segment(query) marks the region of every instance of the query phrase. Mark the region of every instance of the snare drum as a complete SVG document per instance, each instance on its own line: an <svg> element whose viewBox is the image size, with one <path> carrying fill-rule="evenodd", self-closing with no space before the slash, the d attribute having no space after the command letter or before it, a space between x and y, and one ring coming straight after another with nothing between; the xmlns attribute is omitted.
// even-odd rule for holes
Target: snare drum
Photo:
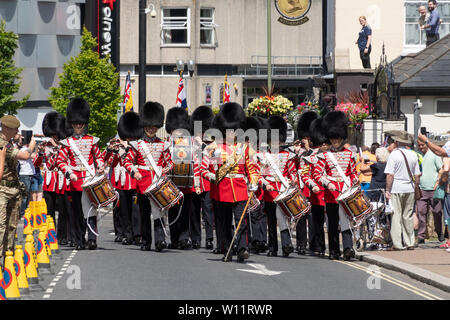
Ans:
<svg viewBox="0 0 450 320"><path fill-rule="evenodd" d="M288 189L284 192L278 195L274 200L275 203L280 206L283 213L289 218L293 218L294 220L298 220L307 214L311 210L311 205L308 200L302 192L298 188L294 187Z"/></svg>
<svg viewBox="0 0 450 320"><path fill-rule="evenodd" d="M194 162L193 158L192 141L191 137L174 137L172 140L172 159L174 164L173 168L170 173L169 176L177 187L186 188L191 188L193 185L193 178L194 174L193 170Z"/></svg>
<svg viewBox="0 0 450 320"><path fill-rule="evenodd" d="M368 198L361 189L360 185L355 185L337 197L337 202L342 206L344 210L351 220L355 222L359 225L363 220L366 215L372 212L373 208Z"/></svg>
<svg viewBox="0 0 450 320"><path fill-rule="evenodd" d="M92 204L95 208L104 207L111 203L117 199L117 194L115 193L112 185L105 175L96 176L89 181L85 182L82 186L82 188L87 194Z"/></svg>
<svg viewBox="0 0 450 320"><path fill-rule="evenodd" d="M147 188L147 190L143 193L161 210L167 210L176 205L183 196L183 194L177 187L172 180L171 180L166 176L162 176L161 178Z"/></svg>

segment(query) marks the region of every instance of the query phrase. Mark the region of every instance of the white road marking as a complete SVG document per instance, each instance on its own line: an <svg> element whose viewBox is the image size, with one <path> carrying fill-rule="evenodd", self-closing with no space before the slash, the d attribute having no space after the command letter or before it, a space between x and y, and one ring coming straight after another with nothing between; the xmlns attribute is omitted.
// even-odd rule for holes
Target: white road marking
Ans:
<svg viewBox="0 0 450 320"><path fill-rule="evenodd" d="M271 276L280 274L289 271L272 271L267 269L267 267L261 264L245 263L248 265L256 269L257 270L247 269L238 269L236 270L241 271L258 274Z"/></svg>

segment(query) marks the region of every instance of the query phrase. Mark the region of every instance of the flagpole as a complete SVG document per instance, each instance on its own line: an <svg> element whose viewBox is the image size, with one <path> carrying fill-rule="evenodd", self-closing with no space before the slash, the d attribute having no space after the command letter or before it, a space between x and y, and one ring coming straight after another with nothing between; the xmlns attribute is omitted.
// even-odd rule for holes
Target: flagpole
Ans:
<svg viewBox="0 0 450 320"><path fill-rule="evenodd" d="M267 56L268 76L267 83L269 92L272 93L271 91L272 85L272 71L271 50L271 0L267 0Z"/></svg>

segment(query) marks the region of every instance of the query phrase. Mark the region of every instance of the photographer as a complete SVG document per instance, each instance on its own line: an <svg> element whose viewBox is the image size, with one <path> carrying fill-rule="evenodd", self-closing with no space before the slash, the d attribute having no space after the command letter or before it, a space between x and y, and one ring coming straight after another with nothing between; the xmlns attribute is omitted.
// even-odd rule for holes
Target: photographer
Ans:
<svg viewBox="0 0 450 320"><path fill-rule="evenodd" d="M19 183L18 174L18 160L25 160L29 159L35 147L36 142L32 138L27 149L26 147L24 151L14 147L10 140L18 133L20 122L16 117L9 115L0 118L1 127L0 136L0 148L6 150L4 169L2 179L0 182L0 263L3 263L3 255L5 251L13 251L16 231L19 217L19 212L23 190L23 184Z"/></svg>
<svg viewBox="0 0 450 320"><path fill-rule="evenodd" d="M19 160L19 181L25 185L25 190L24 195L22 199L20 210L20 218L24 216L25 211L29 204L31 194L32 185L34 182L34 177L36 173L32 157L25 160ZM27 131L22 131L23 134L28 136L26 137L22 136L21 134L17 134L14 139L15 140L20 151L24 151L28 150L29 146L29 141L27 141L31 135Z"/></svg>

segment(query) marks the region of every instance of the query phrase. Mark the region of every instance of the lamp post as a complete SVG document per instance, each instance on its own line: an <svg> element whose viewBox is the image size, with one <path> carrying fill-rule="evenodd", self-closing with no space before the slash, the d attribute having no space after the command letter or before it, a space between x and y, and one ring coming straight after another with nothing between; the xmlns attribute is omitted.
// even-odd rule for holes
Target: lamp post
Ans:
<svg viewBox="0 0 450 320"><path fill-rule="evenodd" d="M272 71L271 50L271 0L267 0L267 57L268 73L268 77L267 82L268 88L267 88L270 92L270 94L272 94L271 90L272 86Z"/></svg>

